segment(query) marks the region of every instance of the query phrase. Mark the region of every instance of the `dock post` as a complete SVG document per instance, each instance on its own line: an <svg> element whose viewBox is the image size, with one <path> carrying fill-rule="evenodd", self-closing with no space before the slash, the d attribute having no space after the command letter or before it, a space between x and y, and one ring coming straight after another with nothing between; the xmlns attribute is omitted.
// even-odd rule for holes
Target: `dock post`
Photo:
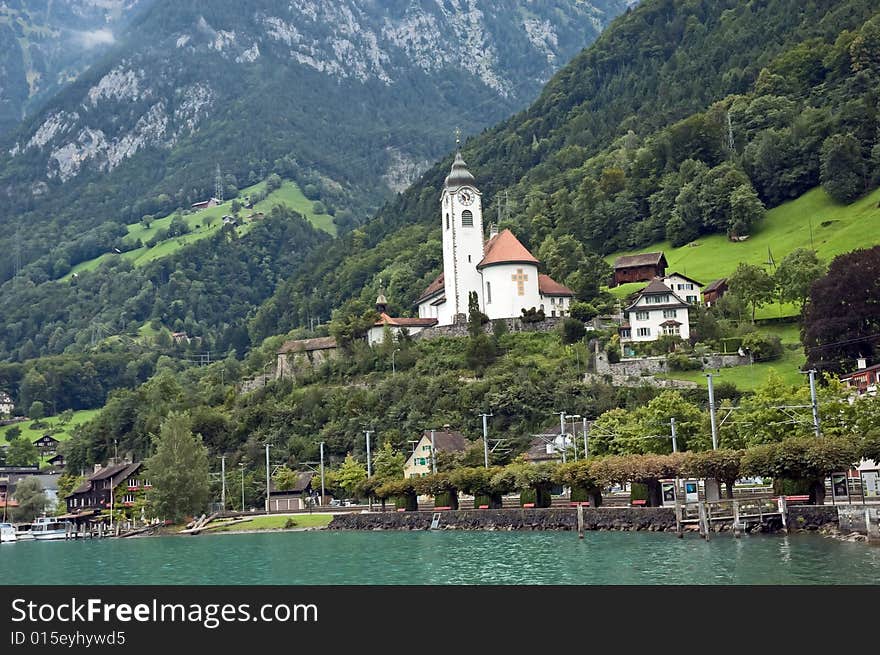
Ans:
<svg viewBox="0 0 880 655"><path fill-rule="evenodd" d="M706 516L706 508L704 502L698 502L699 525L700 533L706 540L709 540L708 527Z"/></svg>
<svg viewBox="0 0 880 655"><path fill-rule="evenodd" d="M788 534L787 522L788 524L787 509L787 504L786 500L784 496L780 496L777 501L782 523L783 533Z"/></svg>
<svg viewBox="0 0 880 655"><path fill-rule="evenodd" d="M865 506L864 511L865 511L866 533L868 542L880 541L880 525L878 525L878 513L876 508Z"/></svg>
<svg viewBox="0 0 880 655"><path fill-rule="evenodd" d="M741 528L739 512L739 505L738 500L733 500L733 521L734 519L733 528L734 536L739 539L741 535Z"/></svg>
<svg viewBox="0 0 880 655"><path fill-rule="evenodd" d="M682 508L680 500L676 496L675 503L676 534L678 538L683 538Z"/></svg>
<svg viewBox="0 0 880 655"><path fill-rule="evenodd" d="M577 511L577 525L578 535L579 539L583 539L585 527L584 526L584 517L583 504L578 502Z"/></svg>

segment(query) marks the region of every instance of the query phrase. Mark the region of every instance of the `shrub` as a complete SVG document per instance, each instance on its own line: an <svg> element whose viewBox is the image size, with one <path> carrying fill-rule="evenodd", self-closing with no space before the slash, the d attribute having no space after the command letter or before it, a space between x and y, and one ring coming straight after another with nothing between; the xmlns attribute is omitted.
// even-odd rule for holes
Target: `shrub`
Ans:
<svg viewBox="0 0 880 655"><path fill-rule="evenodd" d="M562 324L562 342L565 344L571 344L579 342L586 336L586 329L582 321L574 318L566 317Z"/></svg>
<svg viewBox="0 0 880 655"><path fill-rule="evenodd" d="M667 364L670 371L683 371L698 370L702 368L700 360L689 357L687 355L679 353L675 353L667 355Z"/></svg>
<svg viewBox="0 0 880 655"><path fill-rule="evenodd" d="M599 314L599 311L592 305L588 303L575 301L571 304L570 309L571 317L585 323L591 320Z"/></svg>
<svg viewBox="0 0 880 655"><path fill-rule="evenodd" d="M780 337L777 335L755 332L745 336L742 341L742 347L750 351L755 361L767 361L777 359L783 355L783 348Z"/></svg>
<svg viewBox="0 0 880 655"><path fill-rule="evenodd" d="M297 522L293 519L292 518L288 518L285 522L283 526L284 529L288 529L293 528L297 526Z"/></svg>
<svg viewBox="0 0 880 655"><path fill-rule="evenodd" d="M521 319L523 323L536 323L544 321L546 317L543 310L532 307L529 309L522 308L522 315Z"/></svg>

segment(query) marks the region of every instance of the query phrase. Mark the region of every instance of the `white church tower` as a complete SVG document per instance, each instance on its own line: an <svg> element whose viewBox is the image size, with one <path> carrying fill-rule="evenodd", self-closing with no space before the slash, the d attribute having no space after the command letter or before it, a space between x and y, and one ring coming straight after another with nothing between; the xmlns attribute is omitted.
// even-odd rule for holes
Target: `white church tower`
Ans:
<svg viewBox="0 0 880 655"><path fill-rule="evenodd" d="M457 313L467 315L469 292L476 291L482 308L482 276L476 266L484 257L484 239L480 190L476 186L475 179L467 168L460 151L457 151L450 173L446 178L441 196L441 209L445 303L439 309L438 319L441 325L452 323Z"/></svg>

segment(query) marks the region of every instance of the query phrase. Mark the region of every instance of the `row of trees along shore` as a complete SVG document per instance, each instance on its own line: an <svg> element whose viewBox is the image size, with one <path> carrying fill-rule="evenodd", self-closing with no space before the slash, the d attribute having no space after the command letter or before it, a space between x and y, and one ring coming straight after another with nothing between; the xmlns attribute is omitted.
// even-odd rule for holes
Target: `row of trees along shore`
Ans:
<svg viewBox="0 0 880 655"><path fill-rule="evenodd" d="M824 504L825 492L824 480L831 473L850 469L862 458L880 460L880 429L856 439L841 437L799 437L739 450L729 449L663 454L610 455L571 462L530 464L520 460L503 467L460 467L415 478L375 476L359 479L345 489L360 497L377 499L385 509L386 501L393 500L397 506L410 510L418 510L418 495L434 496L436 505L459 509L458 494L474 495L474 507L501 508L502 496L519 491L538 507L550 507L552 486L559 485L571 487L571 501L588 501L594 507L601 505L603 491L614 484L636 483L647 487L647 506L661 506L660 480L679 477L694 477L714 479L725 486L727 498L732 498L734 481L743 477L757 476L773 478L775 493L796 492L809 493L811 504Z"/></svg>

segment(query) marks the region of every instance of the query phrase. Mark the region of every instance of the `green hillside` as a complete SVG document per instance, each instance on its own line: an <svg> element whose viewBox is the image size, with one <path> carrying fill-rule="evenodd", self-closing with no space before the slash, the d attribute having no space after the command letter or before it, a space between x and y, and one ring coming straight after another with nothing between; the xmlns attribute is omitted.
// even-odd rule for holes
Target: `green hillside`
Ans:
<svg viewBox="0 0 880 655"><path fill-rule="evenodd" d="M21 429L22 437L32 442L46 434L50 434L61 442L69 441L77 427L89 421L100 413L101 409L75 411L69 422L62 423L58 416L42 419L43 427L35 428L29 427L33 424L30 420L10 425L0 427L0 443L6 444L6 434L13 426L17 426ZM46 464L45 458L41 458L41 465Z"/></svg>
<svg viewBox="0 0 880 655"><path fill-rule="evenodd" d="M171 255L184 246L201 240L214 234L222 228L222 217L231 213L232 198L219 205L182 215L191 232L182 236L169 238L151 247L146 246L123 252L120 256L138 266ZM314 212L314 203L307 199L295 182L286 180L281 187L268 194L265 199L255 204L254 209L242 209L240 215L245 223L236 229L240 237L246 234L255 223L246 217L257 212L267 213L274 205L284 205L301 214L317 228L336 236L336 227L330 214ZM130 243L139 240L145 243L163 229L167 230L174 216L170 214L152 221L149 227L140 222L127 225L128 232L124 240ZM94 270L103 262L115 256L112 252L73 266L71 271L59 279L64 281L81 272ZM242 190L238 198L240 202L251 194L265 191L265 181Z"/></svg>
<svg viewBox="0 0 880 655"><path fill-rule="evenodd" d="M676 249L667 241L657 242L635 250L617 252L605 258L611 264L618 256L642 252L663 251L669 264L669 271L676 271L695 278L705 284L731 274L740 262L761 265L768 262L768 250L777 264L785 255L798 248L815 249L820 257L827 262L839 254L880 243L880 188L849 205L836 202L822 188L815 188L797 199L770 210L747 241L733 243L722 234L707 235ZM644 285L634 284L620 286L615 292L617 296Z"/></svg>

